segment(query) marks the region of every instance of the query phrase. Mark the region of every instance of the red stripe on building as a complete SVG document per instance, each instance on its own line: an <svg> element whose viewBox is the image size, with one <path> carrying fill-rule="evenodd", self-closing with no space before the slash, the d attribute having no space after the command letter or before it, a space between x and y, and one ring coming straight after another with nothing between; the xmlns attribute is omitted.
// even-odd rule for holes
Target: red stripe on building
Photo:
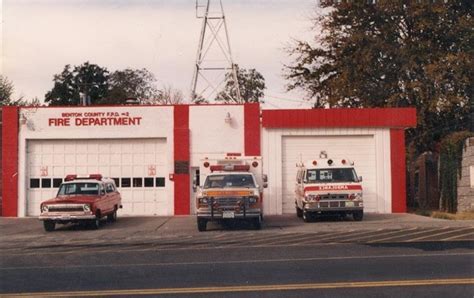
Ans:
<svg viewBox="0 0 474 298"><path fill-rule="evenodd" d="M262 110L262 126L266 128L297 128L350 127L395 127L403 128L416 126L416 109L412 108L384 108L362 109L354 109L339 108L335 109L320 109L298 110Z"/></svg>
<svg viewBox="0 0 474 298"><path fill-rule="evenodd" d="M19 126L18 128L19 112L19 107L3 107L2 110L2 185L2 216L9 217L14 217L18 216L18 147L19 145L18 140Z"/></svg>
<svg viewBox="0 0 474 298"><path fill-rule="evenodd" d="M260 129L260 107L258 103L254 103L250 104L244 104L244 149L246 156L260 156L261 152Z"/></svg>
<svg viewBox="0 0 474 298"><path fill-rule="evenodd" d="M174 108L174 160L175 164L174 175L174 215L186 215L190 214L190 177L189 172L190 150L189 114L189 105L176 105Z"/></svg>
<svg viewBox="0 0 474 298"><path fill-rule="evenodd" d="M402 213L406 212L406 170L405 147L405 133L403 129L391 129L390 134L391 158L391 173L392 201L392 213Z"/></svg>
<svg viewBox="0 0 474 298"><path fill-rule="evenodd" d="M338 190L362 190L362 186L358 185L345 185L341 186L313 186L305 187L304 190L305 192L308 191L331 190L329 191Z"/></svg>

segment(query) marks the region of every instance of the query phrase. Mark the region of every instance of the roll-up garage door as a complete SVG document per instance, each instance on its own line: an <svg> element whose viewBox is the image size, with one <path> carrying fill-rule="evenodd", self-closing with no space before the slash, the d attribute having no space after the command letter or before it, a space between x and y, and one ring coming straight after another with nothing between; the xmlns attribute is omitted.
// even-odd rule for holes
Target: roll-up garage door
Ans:
<svg viewBox="0 0 474 298"><path fill-rule="evenodd" d="M349 159L355 162L355 168L357 175L364 177L362 182L365 208L365 212L377 212L376 177L376 158L374 137L372 135L354 136L342 136L287 136L282 138L282 191L283 213L295 213L294 194L296 179L296 162L311 160L319 157L320 152L324 150L328 153L328 157L334 159Z"/></svg>
<svg viewBox="0 0 474 298"><path fill-rule="evenodd" d="M172 196L168 192L168 182L166 178L169 172L167 168L166 139L125 139L97 140L29 140L27 144L27 156L26 205L27 216L39 216L40 203L45 200L54 197L60 184L67 174L76 174L80 176L87 176L93 173L98 173L114 179L122 196L123 209L119 210L119 215L170 215L173 208Z"/></svg>

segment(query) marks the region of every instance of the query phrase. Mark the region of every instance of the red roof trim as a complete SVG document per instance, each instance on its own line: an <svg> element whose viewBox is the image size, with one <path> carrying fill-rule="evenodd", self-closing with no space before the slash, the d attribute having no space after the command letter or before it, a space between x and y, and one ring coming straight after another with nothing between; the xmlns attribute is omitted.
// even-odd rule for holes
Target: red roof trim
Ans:
<svg viewBox="0 0 474 298"><path fill-rule="evenodd" d="M364 109L339 108L335 109L318 109L296 110L262 110L262 124L264 128L299 128L328 127L387 127L400 128L415 127L417 123L416 120L416 108L382 108Z"/></svg>

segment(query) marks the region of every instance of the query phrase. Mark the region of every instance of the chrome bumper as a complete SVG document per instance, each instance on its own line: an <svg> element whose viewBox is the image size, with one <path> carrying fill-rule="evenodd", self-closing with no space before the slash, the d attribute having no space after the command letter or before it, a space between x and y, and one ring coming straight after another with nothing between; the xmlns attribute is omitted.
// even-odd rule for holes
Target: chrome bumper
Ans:
<svg viewBox="0 0 474 298"><path fill-rule="evenodd" d="M91 220L96 218L97 217L93 214L85 214L81 213L83 214L42 214L38 217L40 221L51 220L57 222L71 222L85 220Z"/></svg>

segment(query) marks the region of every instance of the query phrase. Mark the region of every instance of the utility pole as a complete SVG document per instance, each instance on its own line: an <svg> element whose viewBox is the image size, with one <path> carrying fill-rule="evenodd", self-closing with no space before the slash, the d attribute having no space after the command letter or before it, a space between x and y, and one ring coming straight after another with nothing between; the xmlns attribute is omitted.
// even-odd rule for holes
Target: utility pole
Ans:
<svg viewBox="0 0 474 298"><path fill-rule="evenodd" d="M241 102L241 98L239 86L237 78L237 68L233 61L232 54L222 0L196 0L196 18L203 19L194 72L191 89L191 100L201 97L207 99L214 99L217 94L222 91L226 82L227 74L230 73L234 84L235 95L225 94L229 99L237 102ZM203 5L199 2L206 3Z"/></svg>

